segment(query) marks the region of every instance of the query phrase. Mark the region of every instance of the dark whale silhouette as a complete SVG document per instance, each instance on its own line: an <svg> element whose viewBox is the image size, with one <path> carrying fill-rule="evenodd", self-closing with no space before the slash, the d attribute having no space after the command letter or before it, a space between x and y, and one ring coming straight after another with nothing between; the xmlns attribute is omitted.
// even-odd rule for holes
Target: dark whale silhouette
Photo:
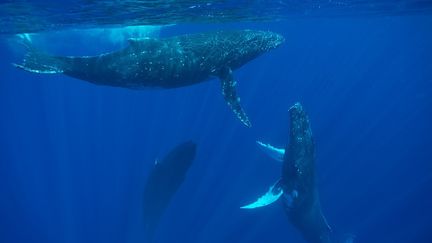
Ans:
<svg viewBox="0 0 432 243"><path fill-rule="evenodd" d="M322 212L315 180L315 146L308 117L300 104L297 103L289 109L290 123L289 142L285 149L279 149L267 144L258 143L271 157L283 162L281 177L269 190L264 196L260 197L257 201L241 208L251 209L268 205L278 200L281 200L286 213L291 222L302 234L307 241L313 243L327 243L339 241L335 239L331 229ZM341 242L353 242L351 236Z"/></svg>
<svg viewBox="0 0 432 243"><path fill-rule="evenodd" d="M181 185L185 178L186 174L194 159L196 154L196 144L190 141L188 141L177 146L167 154L165 158L161 161L156 161L155 165L149 176L145 186L143 198L143 207L144 219L146 238L150 241L152 241L158 224L165 210L168 206L171 199Z"/></svg>
<svg viewBox="0 0 432 243"><path fill-rule="evenodd" d="M52 56L39 52L27 44L29 51L25 57L22 64L14 66L35 73L60 73L96 84L136 89L151 88L176 88L196 84L207 80L213 77L218 77L221 81L222 93L229 106L243 123L248 127L252 125L241 106L235 90L236 83L232 71L240 67L260 55L280 45L285 40L282 36L273 32L248 30L240 30L238 31L220 31L177 36L163 39L153 39L149 38L137 39L130 39L127 47L121 50L96 56L70 57Z"/></svg>

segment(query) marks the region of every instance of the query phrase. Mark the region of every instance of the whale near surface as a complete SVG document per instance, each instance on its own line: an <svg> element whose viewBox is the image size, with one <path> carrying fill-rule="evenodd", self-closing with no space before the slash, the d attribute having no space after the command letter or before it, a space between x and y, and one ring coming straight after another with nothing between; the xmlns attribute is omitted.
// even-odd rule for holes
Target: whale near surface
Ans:
<svg viewBox="0 0 432 243"><path fill-rule="evenodd" d="M157 228L157 226L165 210L168 206L172 198L183 182L186 176L186 174L194 159L196 154L196 144L191 141L189 141L178 145L173 149L160 161L156 160L154 168L149 175L144 189L143 200L143 208L145 231L146 236L149 241L152 241Z"/></svg>
<svg viewBox="0 0 432 243"><path fill-rule="evenodd" d="M243 124L249 127L251 124L248 117L240 105L240 100L235 90L236 84L233 74L233 70L237 69L262 54L277 47L284 42L284 38L279 34L267 31L247 30L229 30L183 35L159 39L148 38L130 39L128 46L120 50L95 56L70 57L62 56L54 56L43 53L33 48L30 41L22 42L27 46L29 51L21 64L13 64L17 67L31 72L52 74L59 73L96 84L134 89L161 88L165 89L182 87L200 83L215 77L221 80L222 93L226 102Z"/></svg>
<svg viewBox="0 0 432 243"><path fill-rule="evenodd" d="M353 242L353 236L347 235L342 239L334 234L327 221L322 211L315 179L315 145L309 120L307 115L300 103L296 103L289 110L290 123L289 130L289 142L284 149L278 148L261 142L257 142L260 147L272 158L282 162L282 170L280 179L269 189L267 193L259 198L254 202L241 208L246 209L252 209L269 205L277 201L282 201L283 208L290 221L300 232L306 241L312 243L330 243L341 242L348 243Z"/></svg>

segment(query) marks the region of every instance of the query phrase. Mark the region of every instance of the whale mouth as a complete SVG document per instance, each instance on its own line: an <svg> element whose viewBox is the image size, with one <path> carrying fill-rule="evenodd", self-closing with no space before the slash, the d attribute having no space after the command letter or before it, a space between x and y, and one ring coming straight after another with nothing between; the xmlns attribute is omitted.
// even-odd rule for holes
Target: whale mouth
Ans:
<svg viewBox="0 0 432 243"><path fill-rule="evenodd" d="M269 31L257 30L259 31L253 30L244 30L239 42L239 44L245 45L252 49L256 48L256 51L261 52L265 52L276 48L282 44L284 43L285 39L282 35L275 32Z"/></svg>
<svg viewBox="0 0 432 243"><path fill-rule="evenodd" d="M273 42L275 46L276 47L277 47L284 43L285 42L285 38L280 34L274 33Z"/></svg>

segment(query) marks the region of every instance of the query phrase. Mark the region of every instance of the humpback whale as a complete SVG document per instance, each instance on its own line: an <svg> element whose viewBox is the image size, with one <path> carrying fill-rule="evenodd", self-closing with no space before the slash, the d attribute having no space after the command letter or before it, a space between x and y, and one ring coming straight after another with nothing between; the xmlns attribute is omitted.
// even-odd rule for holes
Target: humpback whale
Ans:
<svg viewBox="0 0 432 243"><path fill-rule="evenodd" d="M265 206L277 201L281 201L285 212L291 222L301 233L306 240L311 243L325 243L340 242L335 240L331 229L322 212L315 180L315 147L309 120L300 103L296 103L289 110L290 121L289 142L284 150L258 141L258 145L272 158L282 162L282 169L281 178L270 188L266 194L254 202L242 207L244 209L251 209ZM352 237L341 242L352 242Z"/></svg>
<svg viewBox="0 0 432 243"><path fill-rule="evenodd" d="M154 168L149 176L144 189L143 202L143 207L145 231L146 236L149 241L152 241L158 224L165 210L168 206L171 199L184 180L187 172L195 157L196 151L196 144L190 141L188 141L177 146L167 154L163 160L159 161L156 160Z"/></svg>
<svg viewBox="0 0 432 243"><path fill-rule="evenodd" d="M25 44L29 50L21 64L13 64L17 67L30 72L52 74L59 73L96 84L134 89L155 88L177 88L200 83L215 77L221 80L222 93L226 102L243 124L249 127L251 126L249 119L240 104L240 100L235 90L236 82L232 72L258 56L281 45L285 39L279 34L267 31L243 30L232 31L220 31L183 35L160 39L149 38L129 39L128 46L120 50L96 56L69 57L63 56L54 56L43 53L32 47L30 43Z"/></svg>

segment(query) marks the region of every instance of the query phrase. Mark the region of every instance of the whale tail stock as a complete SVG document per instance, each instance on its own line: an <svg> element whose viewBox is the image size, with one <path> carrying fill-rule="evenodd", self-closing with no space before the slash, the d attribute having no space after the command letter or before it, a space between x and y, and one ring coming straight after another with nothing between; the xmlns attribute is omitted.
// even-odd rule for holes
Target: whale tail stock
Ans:
<svg viewBox="0 0 432 243"><path fill-rule="evenodd" d="M32 42L30 36L26 34L21 34L23 35L18 35L19 39L19 43L25 47L27 51L25 55L22 63L20 64L13 63L14 66L29 72L37 73L50 74L63 73L64 62L63 58L59 57L51 56L38 50L33 47Z"/></svg>

